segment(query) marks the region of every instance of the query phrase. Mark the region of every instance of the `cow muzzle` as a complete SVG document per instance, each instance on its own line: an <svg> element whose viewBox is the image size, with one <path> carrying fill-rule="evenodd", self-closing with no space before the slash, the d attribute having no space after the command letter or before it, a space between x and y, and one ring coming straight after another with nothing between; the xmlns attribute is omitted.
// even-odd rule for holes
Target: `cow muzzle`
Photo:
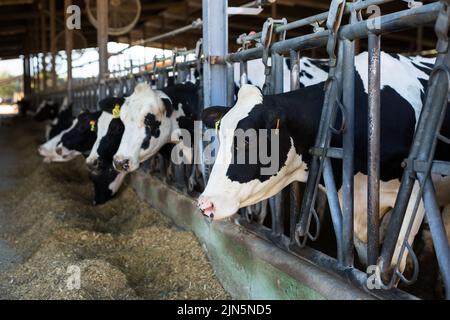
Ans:
<svg viewBox="0 0 450 320"><path fill-rule="evenodd" d="M207 220L209 222L211 222L214 218L214 214L215 208L214 203L210 201L203 197L201 197L198 202L198 206L202 214Z"/></svg>
<svg viewBox="0 0 450 320"><path fill-rule="evenodd" d="M132 167L132 162L128 159L114 158L113 163L114 169L120 172L129 172Z"/></svg>

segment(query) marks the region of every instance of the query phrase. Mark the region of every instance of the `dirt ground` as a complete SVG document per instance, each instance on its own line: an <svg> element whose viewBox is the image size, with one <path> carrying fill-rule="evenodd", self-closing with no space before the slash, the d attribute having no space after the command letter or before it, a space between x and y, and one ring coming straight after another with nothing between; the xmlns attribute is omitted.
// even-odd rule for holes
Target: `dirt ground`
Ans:
<svg viewBox="0 0 450 320"><path fill-rule="evenodd" d="M117 198L102 206L95 207L91 205L93 192L82 158L65 164L43 164L35 151L43 133L42 128L27 120L18 120L8 127L0 126L0 238L0 254L7 258L0 262L0 299L226 299L230 298L217 280L201 246L193 234L176 228L163 216L138 199L132 188L124 188ZM81 282L79 290L77 285L78 273Z"/></svg>

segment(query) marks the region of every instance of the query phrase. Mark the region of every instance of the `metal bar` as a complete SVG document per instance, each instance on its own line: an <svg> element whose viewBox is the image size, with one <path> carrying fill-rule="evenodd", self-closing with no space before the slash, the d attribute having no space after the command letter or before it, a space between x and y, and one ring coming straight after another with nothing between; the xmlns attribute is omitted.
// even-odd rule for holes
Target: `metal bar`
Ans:
<svg viewBox="0 0 450 320"><path fill-rule="evenodd" d="M380 17L380 28L376 30L376 34L392 32L416 27L420 25L428 24L434 22L441 7L441 3L437 2L424 5L420 7L389 14ZM282 54L287 54L292 50L302 50L316 48L325 46L330 32L326 30L315 33L301 36L274 43L272 46L272 52ZM346 39L351 40L367 38L372 26L366 20L349 25L345 25L340 28L339 35L340 39ZM242 60L247 60L258 59L262 57L263 49L258 47L230 54L224 58L229 62L238 62Z"/></svg>
<svg viewBox="0 0 450 320"><path fill-rule="evenodd" d="M47 64L46 65L47 49L48 51L47 44L47 34L46 15L43 11L47 8L46 7L47 0L41 0L40 4L41 6L40 14L41 26L41 38L42 60L42 84L43 84L42 88L45 92L47 89L47 72L46 68Z"/></svg>
<svg viewBox="0 0 450 320"><path fill-rule="evenodd" d="M380 36L370 32L368 39L368 55L369 59L368 64L368 84L369 88L368 97L368 191L367 230L368 242L367 249L368 265L376 265L378 256L379 234L379 211L380 189L380 129L381 131L380 114Z"/></svg>
<svg viewBox="0 0 450 320"><path fill-rule="evenodd" d="M347 122L345 131L343 133L343 159L342 198L342 213L343 217L342 230L342 243L343 257L342 264L346 267L352 267L354 259L353 246L353 235L354 195L354 125L355 119L354 115L355 103L355 71L354 66L355 46L354 41L346 40L342 40L344 48L343 79L343 86L345 89L345 94L343 94L343 102Z"/></svg>
<svg viewBox="0 0 450 320"><path fill-rule="evenodd" d="M240 64L240 85L241 87L246 84L248 83L248 65L246 61L241 61Z"/></svg>
<svg viewBox="0 0 450 320"><path fill-rule="evenodd" d="M298 221L299 217L301 201L300 192L300 184L298 181L294 181L290 187L290 244L291 246L295 244L295 238L296 222ZM290 87L291 91L300 89L300 81L299 77L300 71L300 53L291 49L290 54L291 69L290 76ZM247 62L241 62L242 64Z"/></svg>
<svg viewBox="0 0 450 320"><path fill-rule="evenodd" d="M55 88L57 87L56 63L57 48L56 39L56 7L55 0L50 0L49 4L50 8L50 46L52 59L51 60L51 71L52 87Z"/></svg>
<svg viewBox="0 0 450 320"><path fill-rule="evenodd" d="M215 105L226 105L227 99L227 74L226 65L222 64L215 64L213 57L218 56L225 56L228 52L228 18L227 14L228 0L203 0L202 4L203 18L205 26L203 29L203 44L205 59L203 67L204 77L204 107Z"/></svg>
<svg viewBox="0 0 450 320"><path fill-rule="evenodd" d="M97 19L98 23L97 30L97 39L99 51L99 91L99 99L103 99L106 98L106 87L105 82L108 71L108 51L107 47L108 39L108 0L97 0Z"/></svg>
<svg viewBox="0 0 450 320"><path fill-rule="evenodd" d="M318 14L304 18L300 20L294 21L285 25L280 25L275 28L275 33L280 33L303 27L320 21L327 20L329 13L329 11ZM353 11L358 11L367 8L372 5L379 5L395 1L395 0L369 0L347 5L344 14L348 14ZM238 38L237 44L241 44L245 41L252 41L261 38L261 32L258 33Z"/></svg>
<svg viewBox="0 0 450 320"><path fill-rule="evenodd" d="M418 174L418 178L421 183L425 183L423 199L427 218L431 233L434 246L444 285L447 299L450 299L450 249L446 232L440 211L436 199L436 195L432 181L429 178L425 180L425 174Z"/></svg>
<svg viewBox="0 0 450 320"><path fill-rule="evenodd" d="M281 191L270 199L269 198L269 203L271 208L272 218L272 236L275 237L274 240L278 241L280 236L283 234L283 191ZM277 94L283 92L283 67L284 61L283 56L275 54L271 57L272 63L270 78L271 84L268 91L272 91L265 94Z"/></svg>
<svg viewBox="0 0 450 320"><path fill-rule="evenodd" d="M447 103L448 87L449 83L448 74L448 70L450 63L450 52L440 52L436 58L435 67L430 77L426 96L417 127L409 155L406 163L414 163L414 161L423 161L430 162L434 154L437 141L436 137L442 125L444 119ZM403 173L402 182L397 197L383 245L379 263L382 273L386 273L390 268L392 259L396 244L398 240L398 235L402 225L411 194L414 186L415 180L413 172L413 168L406 167ZM420 176L420 172L416 175Z"/></svg>
<svg viewBox="0 0 450 320"><path fill-rule="evenodd" d="M65 47L67 58L67 96L69 104L72 103L73 95L73 88L72 67L72 60L73 38L73 31L68 28L66 23L65 25ZM65 20L66 22L68 17L67 8L72 4L72 0L65 0L64 7Z"/></svg>
<svg viewBox="0 0 450 320"><path fill-rule="evenodd" d="M342 219L342 215L341 208L339 202L338 194L332 168L331 162L329 158L325 158L324 162L323 177L325 184L327 197L329 205L332 218L332 221L336 236L337 250L337 261L342 265L344 256L343 257Z"/></svg>
<svg viewBox="0 0 450 320"><path fill-rule="evenodd" d="M338 59L337 63L338 64L330 68L327 82L325 88L325 93L318 132L316 137L315 146L316 147L325 149L328 148L331 140L330 125L334 124L336 115L336 110L335 105L341 91L340 85L342 77L342 59ZM304 236L307 234L309 221L316 197L320 178L323 171L324 157L312 156L305 193L302 200L300 220L297 226L298 230L297 234L300 236ZM342 42L340 42L339 49L340 52L339 57L343 56L343 47ZM335 230L337 234L341 230Z"/></svg>

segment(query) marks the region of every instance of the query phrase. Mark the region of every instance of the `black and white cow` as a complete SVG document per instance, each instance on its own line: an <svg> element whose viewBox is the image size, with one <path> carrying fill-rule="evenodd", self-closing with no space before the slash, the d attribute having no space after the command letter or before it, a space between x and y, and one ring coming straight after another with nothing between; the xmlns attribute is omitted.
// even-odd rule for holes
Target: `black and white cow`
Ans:
<svg viewBox="0 0 450 320"><path fill-rule="evenodd" d="M306 182L311 158L309 150L314 144L319 125L324 96L323 83L321 83L283 94L263 96L260 90L254 86L246 85L239 91L238 100L233 108L212 107L205 110L201 118L208 127L215 127L220 120L219 138L220 142L217 158L222 160L214 165L206 188L198 201L199 207L205 216L216 219L223 219L235 214L238 209L257 203L274 195L294 181ZM383 53L381 57L381 165L381 180L380 213L381 218L394 204L402 173L401 163L407 157L421 109L427 82L434 60L417 57L411 58ZM355 114L355 245L361 260L365 260L365 245L367 241L366 201L367 179L367 66L367 52L357 56L355 60L355 99L356 103ZM262 175L260 170L272 164L262 164L259 158L256 164L233 164L231 159L237 159L247 155L252 146L234 141L236 129L277 130L279 167L274 175ZM450 161L450 151L448 147L440 144L436 153L437 159ZM411 244L421 224L424 212L423 206L415 220L414 227L409 240ZM333 160L334 173L339 188L341 182L341 172L338 160ZM442 132L445 136L450 136L450 111L449 109ZM333 136L331 144L336 147L342 146L341 136ZM410 221L412 208L410 205L404 222ZM402 227L400 239L404 239L406 222ZM399 255L398 245L394 257ZM418 190L417 185L413 190L417 194ZM337 122L342 122L339 115Z"/></svg>
<svg viewBox="0 0 450 320"><path fill-rule="evenodd" d="M113 121L105 120L104 113L112 112L112 110L117 103L123 102L123 98L108 98L98 102L103 111L92 112L86 111L81 113L73 122L72 126L59 134L40 147L39 151L41 155L45 157L45 162L68 162L80 155L85 155L89 154L97 141L99 130L112 125ZM112 143L116 147L112 149L106 144L100 143L96 151L101 160L95 170L90 170L89 176L94 185L95 194L94 199L94 205L103 204L114 196L122 183L125 174L119 173L112 167L112 158L120 143L120 138ZM115 128L108 132L112 138L115 133ZM119 136L123 131L123 124L121 129L119 129ZM103 131L101 138L105 133ZM116 120L120 121L120 119L111 119Z"/></svg>
<svg viewBox="0 0 450 320"><path fill-rule="evenodd" d="M72 109L72 105L68 103L67 98L64 98L63 102L60 107L52 100L45 100L40 104L33 117L33 119L39 122L46 121L45 136L46 141L48 141L57 135L64 130L70 127L73 121Z"/></svg>
<svg viewBox="0 0 450 320"><path fill-rule="evenodd" d="M321 59L314 59L306 57L301 57L300 60L300 74L299 72L300 86L303 87L313 85L325 81L328 75L328 67L327 60ZM262 89L265 82L265 67L261 59L247 61L247 79L249 84L252 84ZM284 92L290 91L290 78L291 64L289 58L284 58L283 65L283 86ZM234 66L234 80L237 87L239 87L240 82L240 65L236 63Z"/></svg>
<svg viewBox="0 0 450 320"><path fill-rule="evenodd" d="M120 110L126 98L119 98L111 97L98 102L102 113L98 120L97 133L97 137L90 154L87 158L86 162L90 170L90 179L94 182L95 194L94 205L99 205L104 203L113 197L117 192L122 184L127 172L117 172L113 166L113 157L119 147L125 127L120 119Z"/></svg>
<svg viewBox="0 0 450 320"><path fill-rule="evenodd" d="M95 140L97 128L97 122L100 112L93 112L85 111L73 119L70 126L40 146L38 149L39 154L44 157L44 162L66 162L70 161L76 157L90 151Z"/></svg>
<svg viewBox="0 0 450 320"><path fill-rule="evenodd" d="M182 142L177 131L181 129L193 131L195 117L198 104L198 94L196 85L190 82L182 84L178 84L159 90L154 90L146 83L142 83L136 86L134 93L126 99L121 111L120 118L125 126L125 128L120 146L114 158L114 167L120 171L131 172L137 170L140 164L154 155L166 144L171 143L176 144L180 143L184 155L187 159L192 156L191 148Z"/></svg>

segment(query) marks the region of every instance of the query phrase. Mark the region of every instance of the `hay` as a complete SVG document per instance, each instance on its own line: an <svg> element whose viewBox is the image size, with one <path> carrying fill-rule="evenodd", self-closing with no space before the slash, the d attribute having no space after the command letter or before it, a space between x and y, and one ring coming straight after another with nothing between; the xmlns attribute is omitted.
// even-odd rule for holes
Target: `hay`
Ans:
<svg viewBox="0 0 450 320"><path fill-rule="evenodd" d="M133 190L126 188L113 200L102 206L96 207L91 206L93 189L88 179L82 158L66 164L43 164L36 153L37 142L36 133L40 131L34 126L20 126L15 130L11 129L16 141L13 149L20 161L8 175L9 183L16 183L15 187L0 193L1 199L0 212L3 208L0 238L5 239L21 256L23 261L14 268L0 273L0 298L27 299L228 299L229 297L217 280L202 248L193 234L173 227L168 219L139 200ZM70 290L68 283L72 266L80 269L81 289Z"/></svg>

